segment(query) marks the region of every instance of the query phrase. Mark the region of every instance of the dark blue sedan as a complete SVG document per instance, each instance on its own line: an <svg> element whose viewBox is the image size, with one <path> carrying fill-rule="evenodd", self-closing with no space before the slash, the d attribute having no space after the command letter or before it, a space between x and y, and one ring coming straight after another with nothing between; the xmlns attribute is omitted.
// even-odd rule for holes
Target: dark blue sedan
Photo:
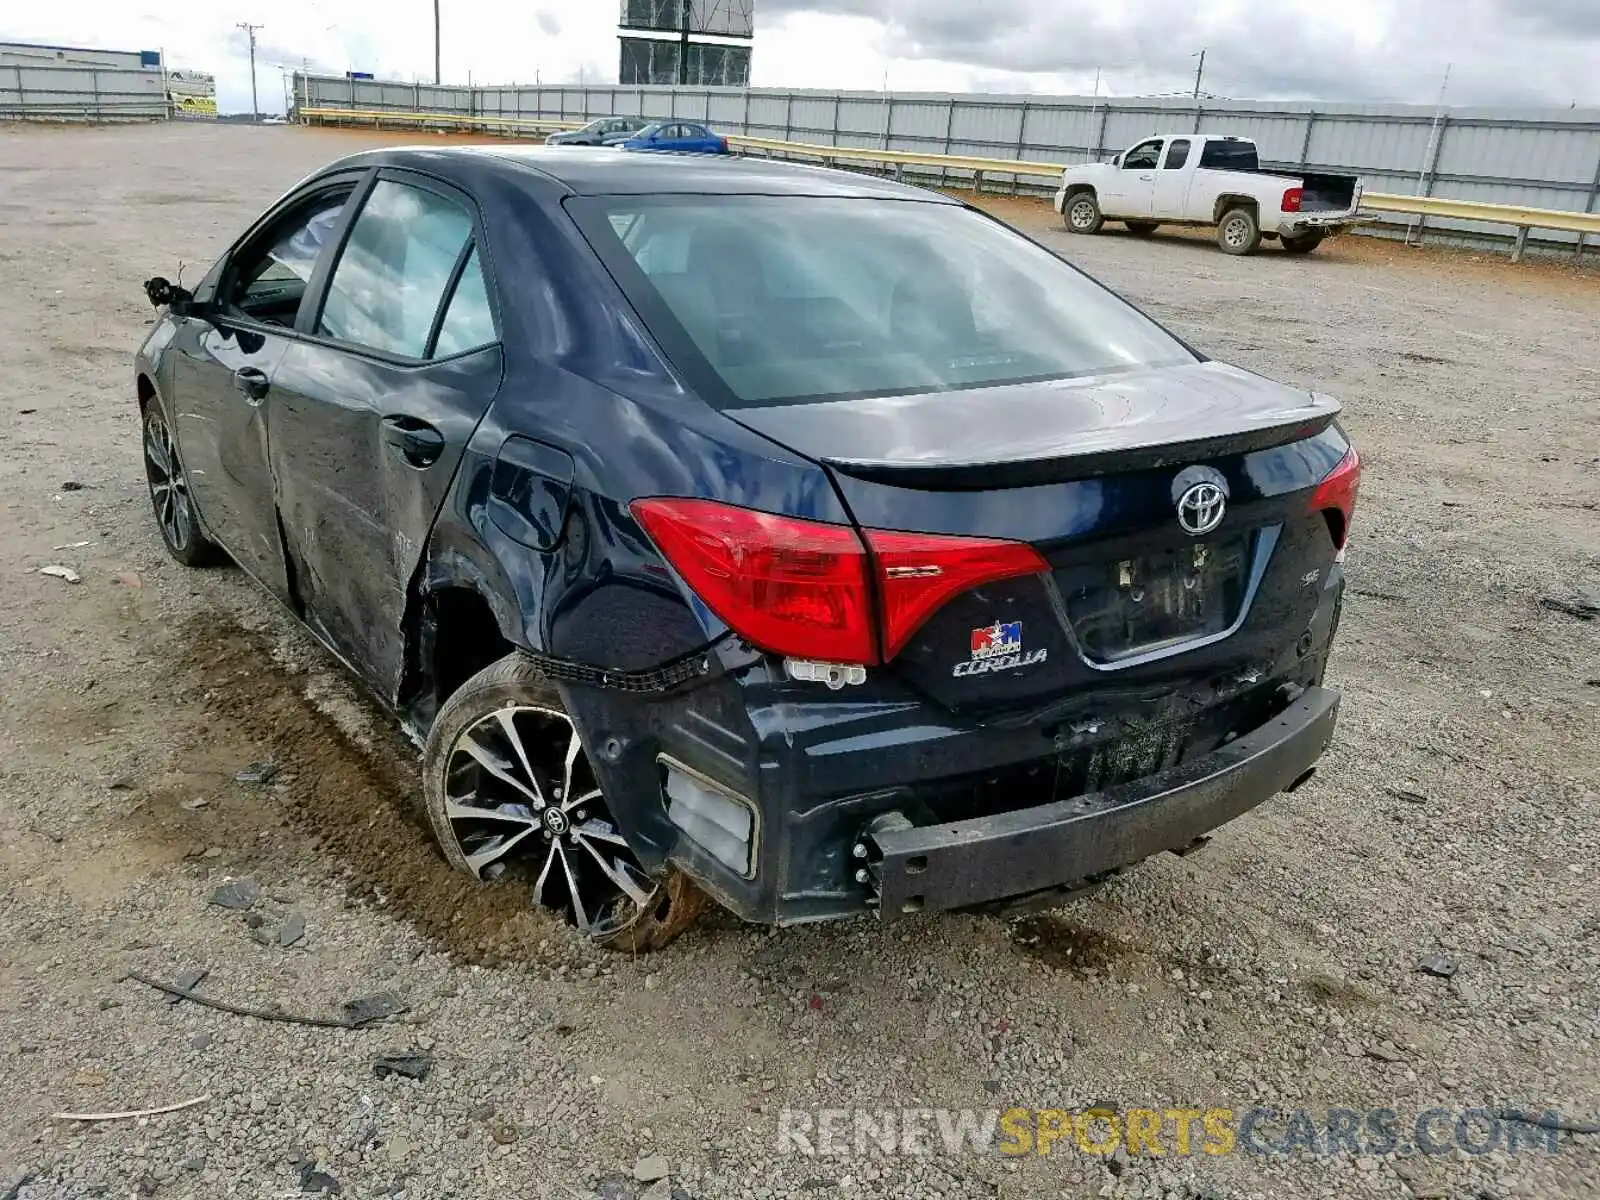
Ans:
<svg viewBox="0 0 1600 1200"><path fill-rule="evenodd" d="M773 922L1057 902L1150 854L1189 847L1211 829L1307 777L1331 736L1339 696L1323 686L1360 466L1328 400L1207 359L1043 247L951 197L856 174L754 160L503 146L375 151L338 161L299 185L246 231L191 292L155 277L145 290L165 311L136 356L135 381L149 494L166 548L185 565L231 560L302 619L423 745L422 796L445 859L478 880L517 876L597 943L638 950L664 945L713 898L748 920Z"/></svg>
<svg viewBox="0 0 1600 1200"><path fill-rule="evenodd" d="M640 151L672 151L686 153L725 154L730 152L728 139L716 134L703 125L684 121L673 120L648 125L632 137L617 144L621 149Z"/></svg>

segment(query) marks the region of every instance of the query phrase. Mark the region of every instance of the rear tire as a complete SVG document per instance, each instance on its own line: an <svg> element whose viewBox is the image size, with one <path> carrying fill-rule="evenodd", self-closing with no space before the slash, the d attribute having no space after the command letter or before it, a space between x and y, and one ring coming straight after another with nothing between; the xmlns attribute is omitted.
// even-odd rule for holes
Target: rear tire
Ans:
<svg viewBox="0 0 1600 1200"><path fill-rule="evenodd" d="M1220 249L1227 254L1241 256L1254 253L1262 240L1256 216L1249 208L1238 207L1226 212L1219 223L1217 233L1217 242Z"/></svg>
<svg viewBox="0 0 1600 1200"><path fill-rule="evenodd" d="M1155 233L1159 227L1159 223L1142 221L1125 221L1124 223L1129 233L1135 236L1145 238L1149 237Z"/></svg>
<svg viewBox="0 0 1600 1200"><path fill-rule="evenodd" d="M647 876L616 827L580 739L556 688L530 658L515 652L484 668L460 687L442 707L429 732L422 763L425 810L437 842L453 868L488 882L515 865L526 869L536 902L560 909L594 945L630 953L661 949L690 926L710 901L693 881L670 867L658 880Z"/></svg>
<svg viewBox="0 0 1600 1200"><path fill-rule="evenodd" d="M1320 231L1297 236L1285 235L1281 238L1282 248L1288 253L1301 255L1311 253L1324 241L1324 236Z"/></svg>
<svg viewBox="0 0 1600 1200"><path fill-rule="evenodd" d="M1099 232L1105 221L1094 193L1085 191L1074 194L1066 200L1063 212L1063 219L1068 232L1082 234L1094 234Z"/></svg>

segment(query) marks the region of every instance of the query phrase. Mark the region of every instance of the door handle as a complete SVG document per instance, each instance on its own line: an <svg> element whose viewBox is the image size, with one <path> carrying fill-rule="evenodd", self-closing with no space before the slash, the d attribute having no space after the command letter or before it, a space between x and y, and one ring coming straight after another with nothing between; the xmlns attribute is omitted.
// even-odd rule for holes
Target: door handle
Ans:
<svg viewBox="0 0 1600 1200"><path fill-rule="evenodd" d="M256 403L265 398L270 388L270 381L266 373L258 368L248 366L237 369L234 373L234 386L249 401Z"/></svg>
<svg viewBox="0 0 1600 1200"><path fill-rule="evenodd" d="M385 416L382 421L382 440L412 467L423 468L430 466L440 458L445 448L445 437L434 427L415 418L401 415Z"/></svg>
<svg viewBox="0 0 1600 1200"><path fill-rule="evenodd" d="M1154 177L1152 174L1143 174L1138 177L1143 181L1153 181Z"/></svg>

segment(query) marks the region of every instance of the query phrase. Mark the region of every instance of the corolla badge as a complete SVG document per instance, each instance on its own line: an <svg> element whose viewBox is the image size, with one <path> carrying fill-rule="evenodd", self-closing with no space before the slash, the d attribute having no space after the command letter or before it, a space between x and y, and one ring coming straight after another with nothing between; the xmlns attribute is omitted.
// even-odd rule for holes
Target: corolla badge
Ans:
<svg viewBox="0 0 1600 1200"><path fill-rule="evenodd" d="M1046 661L1048 650L1040 649L1026 654L1023 650L1021 621L1003 622L996 621L992 626L971 630L969 660L956 665L952 673L957 678L1034 665Z"/></svg>

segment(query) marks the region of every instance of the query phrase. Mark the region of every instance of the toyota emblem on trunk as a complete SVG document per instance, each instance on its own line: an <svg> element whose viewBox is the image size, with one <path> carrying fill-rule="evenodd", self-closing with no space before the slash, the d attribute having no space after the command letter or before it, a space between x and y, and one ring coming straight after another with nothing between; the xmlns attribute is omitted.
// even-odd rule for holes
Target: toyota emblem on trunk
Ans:
<svg viewBox="0 0 1600 1200"><path fill-rule="evenodd" d="M1226 508L1226 496L1222 488L1212 482L1200 482L1188 487L1177 500L1177 514L1180 525L1187 533L1197 536L1209 533L1218 527L1223 519Z"/></svg>

